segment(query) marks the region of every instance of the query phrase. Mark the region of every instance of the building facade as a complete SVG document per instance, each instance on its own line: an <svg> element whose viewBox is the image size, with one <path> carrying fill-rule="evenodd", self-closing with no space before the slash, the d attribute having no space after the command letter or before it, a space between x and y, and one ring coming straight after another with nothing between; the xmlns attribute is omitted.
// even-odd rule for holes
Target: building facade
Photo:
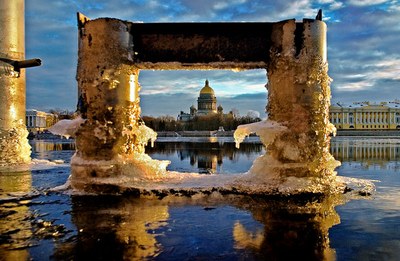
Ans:
<svg viewBox="0 0 400 261"><path fill-rule="evenodd" d="M205 82L205 86L201 89L197 100L197 109L193 104L190 108L190 113L186 113L182 111L181 111L177 118L180 121L188 121L193 119L194 117L199 116L203 116L220 113L222 114L223 113L223 109L221 105L217 107L217 98L216 98L214 90L209 86L209 82L207 79Z"/></svg>
<svg viewBox="0 0 400 261"><path fill-rule="evenodd" d="M400 102L382 102L378 104L373 104L369 102L363 102L361 103L356 103L350 106L346 106L339 104L330 106L330 122L335 126L337 130L393 130L400 129Z"/></svg>
<svg viewBox="0 0 400 261"><path fill-rule="evenodd" d="M56 120L55 121L54 116L53 114L40 111L33 109L29 109L31 110L26 110L26 126L28 131L32 133L36 133L41 132L45 130L54 124Z"/></svg>

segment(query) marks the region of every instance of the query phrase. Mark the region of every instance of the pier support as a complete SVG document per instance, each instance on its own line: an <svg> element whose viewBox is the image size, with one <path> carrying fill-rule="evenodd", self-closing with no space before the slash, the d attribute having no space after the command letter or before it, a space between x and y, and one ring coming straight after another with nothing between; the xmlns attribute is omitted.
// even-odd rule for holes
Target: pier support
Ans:
<svg viewBox="0 0 400 261"><path fill-rule="evenodd" d="M72 183L88 177L112 177L118 175L120 171L118 163L121 158L144 149L139 146L138 135L140 115L138 74L139 70L132 65L131 44L131 37L129 31L129 24L115 19L102 19L85 23L88 19L78 13L78 20L81 25L79 32L79 56L77 78L79 88L78 93L79 98L78 109L85 121L76 134L76 143L77 151L72 161Z"/></svg>
<svg viewBox="0 0 400 261"><path fill-rule="evenodd" d="M14 67L11 61L20 61L25 59L25 40L24 17L24 0L0 0L0 97L0 171L8 171L23 170L28 168L27 164L30 162L30 148L27 138L28 133L25 124L26 97L25 90L25 71Z"/></svg>
<svg viewBox="0 0 400 261"><path fill-rule="evenodd" d="M72 180L94 177L112 177L118 175L118 164L108 164L109 168L101 167L101 162L109 163L143 149L136 131L140 125L140 110L138 92L139 86L137 81L139 70L148 69L172 70L177 69L230 69L234 70L257 69L265 69L268 73L268 105L267 109L270 119L285 127L267 147L267 152L273 163L268 170L272 170L284 178L291 177L322 177L331 174L333 169L330 165L334 161L329 152L329 136L332 130L328 118L330 99L329 78L327 74L326 33L326 24L320 19L304 19L302 23L296 23L295 19L274 23L136 23L107 18L91 20L78 13L79 37L79 45L78 82L81 111L86 121L77 134L77 152L72 162Z"/></svg>
<svg viewBox="0 0 400 261"><path fill-rule="evenodd" d="M307 177L315 177L320 176L329 182L325 177L332 174L333 167L337 163L329 153L330 135L334 129L329 120L330 93L327 58L326 33L326 25L322 22L304 19L300 37L297 32L299 29L293 21L286 22L274 28L272 35L272 39L278 39L270 50L270 60L267 67L268 77L268 104L267 109L270 120L278 122L288 128L281 134L268 146L268 153L276 163L270 162L268 169L278 173L282 176ZM295 48L296 42L302 40L301 48Z"/></svg>

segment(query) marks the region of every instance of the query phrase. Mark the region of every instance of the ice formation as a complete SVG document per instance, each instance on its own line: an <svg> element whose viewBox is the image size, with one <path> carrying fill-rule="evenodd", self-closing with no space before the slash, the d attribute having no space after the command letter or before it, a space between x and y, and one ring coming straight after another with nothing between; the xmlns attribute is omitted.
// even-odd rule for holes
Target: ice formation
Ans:
<svg viewBox="0 0 400 261"><path fill-rule="evenodd" d="M77 131L81 124L85 122L86 121L80 117L82 116L78 116L77 118L70 120L66 119L58 121L57 123L48 129L52 134L59 135L64 137L68 139L70 137L74 138Z"/></svg>
<svg viewBox="0 0 400 261"><path fill-rule="evenodd" d="M31 153L31 148L27 140L28 132L25 125L21 119L12 129L6 130L0 130L0 172L10 172L21 171L29 169L29 165L31 161L30 155Z"/></svg>
<svg viewBox="0 0 400 261"><path fill-rule="evenodd" d="M275 139L276 135L287 129L286 127L274 121L264 120L264 121L243 125L238 126L238 127L234 133L234 136L236 147L239 148L241 142L243 142L246 137L253 133L257 134L260 138L263 144L265 145L269 144Z"/></svg>

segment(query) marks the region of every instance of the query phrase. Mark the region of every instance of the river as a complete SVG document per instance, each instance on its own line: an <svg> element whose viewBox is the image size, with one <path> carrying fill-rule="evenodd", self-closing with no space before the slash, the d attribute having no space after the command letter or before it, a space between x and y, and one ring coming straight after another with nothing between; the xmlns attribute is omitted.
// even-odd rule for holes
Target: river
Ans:
<svg viewBox="0 0 400 261"><path fill-rule="evenodd" d="M331 153L343 164L337 169L338 175L343 176L373 180L376 186L376 192L370 196L313 198L301 199L286 198L282 199L260 198L233 195L221 197L181 197L159 200L137 198L133 196L80 195L48 190L65 183L70 173L70 161L75 149L74 140L31 140L32 158L39 162L37 167L30 171L21 173L7 173L0 176L0 260L130 260L141 259L164 260L287 260L294 259L317 260L331 259L336 260L397 260L400 249L400 202L400 139L387 137L335 137L331 143ZM153 148L146 148L146 152L154 158L172 161L168 169L183 172L198 172L205 175L233 174L247 172L254 159L266 151L254 136L236 149L232 138L165 138L158 141ZM54 162L39 163L41 159Z"/></svg>

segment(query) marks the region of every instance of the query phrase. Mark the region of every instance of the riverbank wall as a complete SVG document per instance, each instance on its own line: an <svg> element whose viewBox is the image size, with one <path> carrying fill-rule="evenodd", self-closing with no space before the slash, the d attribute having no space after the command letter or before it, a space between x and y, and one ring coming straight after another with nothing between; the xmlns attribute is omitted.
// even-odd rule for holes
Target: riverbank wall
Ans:
<svg viewBox="0 0 400 261"><path fill-rule="evenodd" d="M400 138L400 130L337 130L337 132L336 136L389 136L387 137L399 136Z"/></svg>

